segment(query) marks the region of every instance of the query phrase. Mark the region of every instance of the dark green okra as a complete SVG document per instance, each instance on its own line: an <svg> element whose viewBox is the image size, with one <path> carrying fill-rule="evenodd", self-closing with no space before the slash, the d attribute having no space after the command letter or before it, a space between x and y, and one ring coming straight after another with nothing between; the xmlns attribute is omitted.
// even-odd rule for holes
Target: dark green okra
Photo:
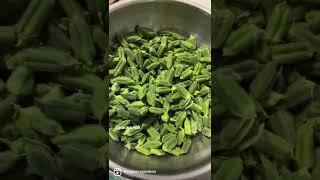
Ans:
<svg viewBox="0 0 320 180"><path fill-rule="evenodd" d="M63 9L65 14L70 18L75 17L73 16L78 16L82 17L84 16L83 7L81 7L81 6L77 0L58 0L59 4L62 8Z"/></svg>
<svg viewBox="0 0 320 180"><path fill-rule="evenodd" d="M293 115L289 112L284 110L280 110L271 115L269 122L272 130L283 138L292 145L294 145L296 137L295 123Z"/></svg>
<svg viewBox="0 0 320 180"><path fill-rule="evenodd" d="M73 57L68 53L58 49L50 47L41 47L39 48L29 48L18 52L12 56L7 59L6 62L7 68L12 69L13 69L19 66L25 66L35 71L50 72L60 72L66 69L74 67L80 63Z"/></svg>
<svg viewBox="0 0 320 180"><path fill-rule="evenodd" d="M217 48L221 47L231 31L235 19L235 15L231 11L227 9L222 9L224 10L217 10L213 16L212 23L212 34L215 36L212 36L212 48Z"/></svg>
<svg viewBox="0 0 320 180"><path fill-rule="evenodd" d="M303 169L303 168L308 169L309 169L313 166L314 160L315 151L314 150L314 132L313 125L309 122L307 122L299 127L297 131L296 147L295 152L295 159L297 163L298 168Z"/></svg>
<svg viewBox="0 0 320 180"><path fill-rule="evenodd" d="M266 32L270 37L272 42L281 42L287 33L292 22L292 16L293 18L291 7L286 4L288 3L282 2L284 3L280 3L275 6L273 11L266 27Z"/></svg>
<svg viewBox="0 0 320 180"><path fill-rule="evenodd" d="M104 24L103 21L103 17L105 13L106 15L106 2L103 0L86 0L86 2L88 9L93 17L96 23L97 22L103 24Z"/></svg>
<svg viewBox="0 0 320 180"><path fill-rule="evenodd" d="M290 43L273 45L271 48L271 55L272 61L276 62L280 64L291 64L298 63L304 61L311 60L312 57L314 53L312 52L314 51L310 51L308 47L305 43L299 42L294 42Z"/></svg>
<svg viewBox="0 0 320 180"><path fill-rule="evenodd" d="M266 64L263 68L255 77L252 81L250 85L250 90L254 98L261 98L267 94L270 89L272 89L272 87L275 81L277 75L278 65L277 63L268 63L270 64Z"/></svg>
<svg viewBox="0 0 320 180"><path fill-rule="evenodd" d="M225 43L223 49L223 55L226 56L233 56L237 55L241 52L250 48L255 48L258 42L261 38L263 33L261 29L260 29L254 25L250 24L244 24L235 31L231 32L231 33Z"/></svg>
<svg viewBox="0 0 320 180"><path fill-rule="evenodd" d="M254 148L275 158L280 159L290 159L293 154L293 148L286 140L279 136L265 129L260 139L254 144Z"/></svg>
<svg viewBox="0 0 320 180"><path fill-rule="evenodd" d="M90 66L94 62L92 62L96 55L96 52L93 40L91 34L89 26L87 23L85 19L79 16L73 16L70 21L69 30L72 48L75 55L78 58L85 64Z"/></svg>
<svg viewBox="0 0 320 180"><path fill-rule="evenodd" d="M297 24L293 24L289 32L289 37L295 40L301 41L305 43L308 47L310 51L315 52L319 52L319 50L317 47L319 46L320 42L320 38L315 35L308 26L308 24L306 23L295 23Z"/></svg>
<svg viewBox="0 0 320 180"><path fill-rule="evenodd" d="M255 113L255 107L253 101L240 85L231 78L222 74L216 72L215 76L214 83L216 86L216 93L219 98L220 99L224 99L224 101L222 102L225 106L227 108L233 113L237 116L247 119L253 118L256 116Z"/></svg>
<svg viewBox="0 0 320 180"><path fill-rule="evenodd" d="M49 45L54 47L60 49L67 51L69 51L73 48L71 48L71 43L69 38L65 32L57 25L54 23L50 23L48 29L48 40L47 42Z"/></svg>
<svg viewBox="0 0 320 180"><path fill-rule="evenodd" d="M222 179L229 180L238 179L241 175L243 168L243 161L238 157L232 157L229 159L223 160L223 161L219 168L213 176L214 179Z"/></svg>
<svg viewBox="0 0 320 180"><path fill-rule="evenodd" d="M6 86L8 91L13 94L16 95L28 95L32 93L34 85L34 78L32 73L28 68L24 67L20 66L22 67L17 67L13 72L7 81Z"/></svg>
<svg viewBox="0 0 320 180"><path fill-rule="evenodd" d="M97 47L100 51L101 52L105 52L108 46L108 38L105 32L98 26L94 26L92 32L92 37L94 42L97 46Z"/></svg>
<svg viewBox="0 0 320 180"><path fill-rule="evenodd" d="M302 104L312 99L313 97L313 92L315 88L316 84L313 82L305 79L302 79L298 80L289 86L285 95L285 97L281 102L280 100L278 109L283 108L293 108Z"/></svg>
<svg viewBox="0 0 320 180"><path fill-rule="evenodd" d="M89 111L89 103L90 99L86 100L82 102L79 102L65 98L61 98L61 99L57 98L53 98L53 99L44 100L40 100L39 103L41 108L45 114L49 117L51 117L58 120L67 122L72 123L84 123L84 122L87 118L90 112Z"/></svg>
<svg viewBox="0 0 320 180"><path fill-rule="evenodd" d="M18 39L17 46L25 46L39 36L41 32L48 20L52 12L55 5L55 1L53 0L32 0L29 4L16 26L16 30Z"/></svg>

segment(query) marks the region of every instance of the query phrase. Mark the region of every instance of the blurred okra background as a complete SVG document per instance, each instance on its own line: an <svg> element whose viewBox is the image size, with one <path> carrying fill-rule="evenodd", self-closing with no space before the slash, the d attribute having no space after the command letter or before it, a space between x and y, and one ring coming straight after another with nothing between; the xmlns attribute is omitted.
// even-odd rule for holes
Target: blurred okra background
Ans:
<svg viewBox="0 0 320 180"><path fill-rule="evenodd" d="M75 179L86 180L105 178L107 157L108 137L105 129L107 109L107 80L107 64L106 53L108 45L107 28L107 2L103 0L2 0L0 10L0 126L0 180L36 180L40 179L61 180Z"/></svg>
<svg viewBox="0 0 320 180"><path fill-rule="evenodd" d="M214 101L213 112L213 179L222 180L269 180L273 179L284 180L298 179L309 180L315 180L320 178L320 102L319 79L320 71L319 67L320 23L320 2L311 0L271 0L267 1L257 0L214 0L213 5L212 36L213 58L214 62L213 87Z"/></svg>

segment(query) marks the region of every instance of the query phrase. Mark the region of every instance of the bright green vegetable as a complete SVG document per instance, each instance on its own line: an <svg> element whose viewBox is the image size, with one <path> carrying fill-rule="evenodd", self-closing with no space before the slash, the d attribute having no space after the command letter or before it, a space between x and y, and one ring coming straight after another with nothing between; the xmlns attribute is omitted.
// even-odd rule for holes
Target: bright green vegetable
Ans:
<svg viewBox="0 0 320 180"><path fill-rule="evenodd" d="M211 123L209 118L211 109L211 85L210 83L211 65L207 65L211 62L210 52L207 47L197 47L196 37L192 34L188 39L174 32L168 31L163 31L155 32L148 28L137 26L136 33L132 33L128 35L118 34L116 43L110 54L111 67L110 90L109 95L110 99L109 112L110 118L116 118L119 120L109 123L109 135L116 141L122 141L128 149L134 149L145 155L156 155L161 156L168 153L177 156L187 153L191 147L192 149L190 136L201 134L207 137L211 137ZM138 139L131 138L140 133L145 136ZM125 130L115 131L120 125L125 127ZM204 102L201 104L196 102L196 98L201 98ZM140 129L132 129L133 125L138 125Z"/></svg>

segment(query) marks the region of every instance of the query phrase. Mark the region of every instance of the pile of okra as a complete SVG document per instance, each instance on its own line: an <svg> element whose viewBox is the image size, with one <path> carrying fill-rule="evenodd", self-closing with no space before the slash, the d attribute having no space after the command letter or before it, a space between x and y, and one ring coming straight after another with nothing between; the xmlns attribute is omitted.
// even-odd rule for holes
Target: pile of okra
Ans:
<svg viewBox="0 0 320 180"><path fill-rule="evenodd" d="M136 26L135 31L124 36L119 34L116 43L111 47L110 62L110 91L109 96L110 100L109 109L109 136L115 141L122 142L126 148L135 150L144 155L153 155L162 156L168 154L176 156L182 155L188 153L191 147L192 137L199 134L209 137L211 137L211 61L210 52L207 46L199 47L196 36L192 34L187 38L173 31L165 30L154 31L154 30L146 27ZM134 126L138 128L126 128Z"/></svg>
<svg viewBox="0 0 320 180"><path fill-rule="evenodd" d="M314 0L271 0L267 1L257 0L228 0L224 1L216 0L213 4L212 35L213 58L215 63L213 77L213 109L214 113L213 126L214 132L213 143L213 179L220 180L314 180L320 179L320 93L319 89L320 77L320 1Z"/></svg>
<svg viewBox="0 0 320 180"><path fill-rule="evenodd" d="M107 69L105 57L108 44L106 4L105 0L2 0L0 10L0 180L38 180L42 179L53 180L88 180L104 178L104 173L106 165L108 137L103 125L106 119L107 105L107 85L106 79Z"/></svg>

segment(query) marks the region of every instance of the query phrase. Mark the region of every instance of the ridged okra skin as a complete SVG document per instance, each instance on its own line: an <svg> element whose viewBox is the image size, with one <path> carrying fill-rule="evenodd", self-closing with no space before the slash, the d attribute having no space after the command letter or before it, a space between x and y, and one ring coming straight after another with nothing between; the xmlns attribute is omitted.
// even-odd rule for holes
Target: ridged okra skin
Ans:
<svg viewBox="0 0 320 180"><path fill-rule="evenodd" d="M39 48L29 48L19 51L15 54L10 57L6 60L6 64L8 69L13 69L20 66L25 66L31 69L36 71L53 72L60 72L66 69L74 67L79 64L78 60L70 55L70 54L62 50L50 47L41 47Z"/></svg>
<svg viewBox="0 0 320 180"><path fill-rule="evenodd" d="M55 5L55 0L32 0L29 4L28 6L21 17L16 26L16 30L18 38L17 46L20 47L25 46L36 38L39 37L40 33L43 29L49 18L52 12Z"/></svg>
<svg viewBox="0 0 320 180"><path fill-rule="evenodd" d="M96 52L92 36L90 30L89 26L85 20L85 19L80 16L73 16L70 21L69 27L69 31L72 48L74 53L77 58L87 65L91 66L93 62L92 62L96 55Z"/></svg>
<svg viewBox="0 0 320 180"><path fill-rule="evenodd" d="M188 153L192 147L192 142L191 137L200 134L207 137L211 137L211 84L210 80L211 76L211 63L210 52L207 47L197 47L197 41L195 35L190 35L188 39L175 32L166 30L155 31L146 27L137 26L135 33L117 36L117 41L110 55L112 64L111 69L110 102L109 111L111 120L109 124L109 134L112 140L122 142L127 149L135 150L144 155L149 156L153 155L160 156L174 155L175 156L182 156ZM132 129L118 130L120 126L129 127L135 125L139 125L140 129ZM154 118L154 121L149 121L149 118Z"/></svg>

